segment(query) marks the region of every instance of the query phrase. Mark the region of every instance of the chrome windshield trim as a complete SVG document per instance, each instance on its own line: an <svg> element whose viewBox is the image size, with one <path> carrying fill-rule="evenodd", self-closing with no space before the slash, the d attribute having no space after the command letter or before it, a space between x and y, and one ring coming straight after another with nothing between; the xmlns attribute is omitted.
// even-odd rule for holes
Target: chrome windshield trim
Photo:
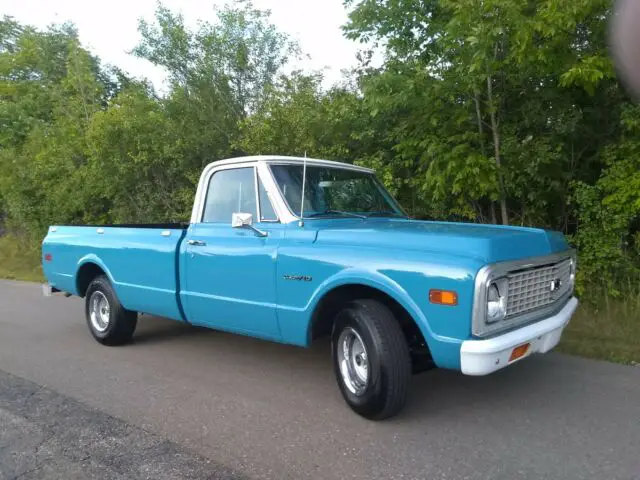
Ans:
<svg viewBox="0 0 640 480"><path fill-rule="evenodd" d="M412 219L404 208L396 198L391 193L384 185L380 179L374 174L373 177L374 182L382 195L386 197L388 201L392 204L393 207L397 209L400 214L408 219Z"/></svg>
<svg viewBox="0 0 640 480"><path fill-rule="evenodd" d="M569 290L562 296L548 306L491 324L486 324L487 288L493 280L506 275L511 272L553 264L572 258L576 261L576 253L573 248L565 251L549 255L491 264L487 265L480 269L475 279L474 300L472 318L472 336L477 337L485 337L499 332L503 332L553 314L562 307L573 294L573 288Z"/></svg>
<svg viewBox="0 0 640 480"><path fill-rule="evenodd" d="M328 160L290 156L268 155L259 155L257 156L249 156L232 158L216 161L209 164L204 168L203 175L208 174L211 169L229 165L233 165L241 163L256 163L260 162L290 164L303 164L306 160L307 165L315 165L333 168L339 168L360 171L370 173L374 173L373 169L352 164Z"/></svg>
<svg viewBox="0 0 640 480"><path fill-rule="evenodd" d="M254 186L256 202L256 213L257 217L255 221L260 222L262 217L261 214L261 209L259 191L258 183L260 181L258 177L259 177L257 170L257 168L253 168L254 182Z"/></svg>
<svg viewBox="0 0 640 480"><path fill-rule="evenodd" d="M357 171L365 173L376 173L373 169L352 164L327 160L316 159L312 158L294 157L265 157L263 161L269 164L301 165L307 164L307 166L315 166L348 170Z"/></svg>

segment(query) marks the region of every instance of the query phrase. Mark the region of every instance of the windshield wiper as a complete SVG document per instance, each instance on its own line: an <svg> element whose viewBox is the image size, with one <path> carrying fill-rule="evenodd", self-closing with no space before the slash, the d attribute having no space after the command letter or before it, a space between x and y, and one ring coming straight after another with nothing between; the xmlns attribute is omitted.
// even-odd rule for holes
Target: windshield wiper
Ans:
<svg viewBox="0 0 640 480"><path fill-rule="evenodd" d="M314 213L305 217L306 218L318 217L322 216L331 215L341 215L348 216L356 218L365 219L367 218L367 216L338 210L331 209L327 209L326 211Z"/></svg>
<svg viewBox="0 0 640 480"><path fill-rule="evenodd" d="M406 216L394 211L379 211L377 212L372 212L367 214L367 218L372 217L398 217L407 218Z"/></svg>

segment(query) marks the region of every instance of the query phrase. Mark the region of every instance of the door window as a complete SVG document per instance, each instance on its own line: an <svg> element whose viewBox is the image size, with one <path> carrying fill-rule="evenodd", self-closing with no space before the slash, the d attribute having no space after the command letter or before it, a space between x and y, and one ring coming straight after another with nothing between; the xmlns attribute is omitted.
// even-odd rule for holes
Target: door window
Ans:
<svg viewBox="0 0 640 480"><path fill-rule="evenodd" d="M220 170L214 173L209 182L202 222L207 223L231 223L232 213L249 213L253 215L254 219L257 218L255 179L255 171L253 167Z"/></svg>

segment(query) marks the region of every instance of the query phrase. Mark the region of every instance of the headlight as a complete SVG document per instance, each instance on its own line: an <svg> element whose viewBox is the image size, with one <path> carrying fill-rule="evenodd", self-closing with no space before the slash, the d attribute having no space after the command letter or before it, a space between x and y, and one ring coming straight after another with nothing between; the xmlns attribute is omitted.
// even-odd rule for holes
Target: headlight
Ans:
<svg viewBox="0 0 640 480"><path fill-rule="evenodd" d="M487 302L486 323L493 323L505 318L507 309L508 280L506 279L501 279L491 282L487 291Z"/></svg>

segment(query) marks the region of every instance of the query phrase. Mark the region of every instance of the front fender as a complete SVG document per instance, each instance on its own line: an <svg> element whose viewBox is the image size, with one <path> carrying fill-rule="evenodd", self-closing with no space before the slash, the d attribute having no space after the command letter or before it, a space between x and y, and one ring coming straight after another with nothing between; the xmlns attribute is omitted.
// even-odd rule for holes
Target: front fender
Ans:
<svg viewBox="0 0 640 480"><path fill-rule="evenodd" d="M437 365L446 368L459 368L460 359L459 355L461 340L436 334L431 328L428 320L421 309L414 301L406 290L397 282L380 272L354 268L350 268L341 271L323 281L314 292L305 309L305 313L307 329L305 337L307 344L310 344L313 313L322 299L333 290L342 286L351 285L363 285L380 291L392 298L407 311L420 330Z"/></svg>
<svg viewBox="0 0 640 480"><path fill-rule="evenodd" d="M355 268L349 268L341 271L322 282L314 292L304 310L309 314L309 319L324 296L333 290L339 287L349 285L362 285L376 289L388 295L398 302L411 316L418 325L425 337L434 335L430 329L426 318L422 312L409 295L399 284L392 279L378 272ZM309 320L307 333L310 337L311 323Z"/></svg>

